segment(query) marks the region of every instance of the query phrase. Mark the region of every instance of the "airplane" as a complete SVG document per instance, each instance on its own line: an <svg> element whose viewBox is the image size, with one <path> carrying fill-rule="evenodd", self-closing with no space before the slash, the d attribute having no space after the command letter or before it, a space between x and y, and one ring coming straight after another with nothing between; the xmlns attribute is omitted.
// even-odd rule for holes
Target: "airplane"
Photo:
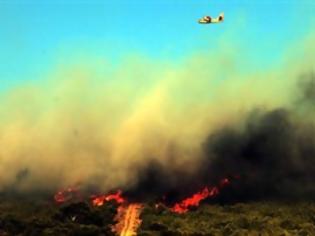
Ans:
<svg viewBox="0 0 315 236"><path fill-rule="evenodd" d="M224 13L222 13L224 12L220 13L218 17L214 18L212 18L209 16L204 16L203 18L199 19L198 23L203 24L218 23L220 23L224 21Z"/></svg>

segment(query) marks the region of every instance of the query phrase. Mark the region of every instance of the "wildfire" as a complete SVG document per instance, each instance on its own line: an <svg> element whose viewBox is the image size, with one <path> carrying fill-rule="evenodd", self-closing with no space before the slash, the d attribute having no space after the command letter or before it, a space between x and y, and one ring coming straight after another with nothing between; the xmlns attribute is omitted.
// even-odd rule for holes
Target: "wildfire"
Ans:
<svg viewBox="0 0 315 236"><path fill-rule="evenodd" d="M90 198L91 204L96 207L100 207L110 201L115 201L119 205L115 219L118 223L112 227L112 231L121 236L137 236L137 230L142 222L140 216L143 206L142 204L136 203L127 204L127 200L122 195L122 191L118 190L117 192L108 194L100 195L91 195ZM185 199L180 202L175 204L173 207L169 208L172 212L179 214L187 213L191 207L195 207L199 206L200 202L204 199L217 196L223 188L230 184L230 179L224 178L216 186L210 187L205 187L200 191ZM68 187L68 188L60 190L53 196L56 202L61 204L71 200L77 199L82 200L82 197L78 188L74 187ZM155 208L158 209L161 205L163 208L167 208L163 202L155 203ZM235 176L234 179L239 179L239 176ZM162 197L163 201L165 201L165 196Z"/></svg>
<svg viewBox="0 0 315 236"><path fill-rule="evenodd" d="M143 221L140 218L140 214L143 206L140 204L134 203L136 204L132 204L125 206L121 206L118 208L118 212L115 218L118 222L117 224L113 226L112 230L118 234L116 235L125 236L136 236L137 234L137 230Z"/></svg>
<svg viewBox="0 0 315 236"><path fill-rule="evenodd" d="M55 202L60 204L71 200L74 199L80 199L81 197L79 192L77 188L73 187L68 187L68 188L60 190L54 195Z"/></svg>
<svg viewBox="0 0 315 236"><path fill-rule="evenodd" d="M209 197L211 197L216 196L219 192L218 188L216 187L210 189L207 187L206 186L203 190L197 193L196 193L191 197L185 199L179 203L176 203L171 209L173 212L181 214L187 212L191 206L199 206L200 201L201 201Z"/></svg>
<svg viewBox="0 0 315 236"><path fill-rule="evenodd" d="M96 206L101 206L105 203L112 200L116 201L119 204L121 204L125 202L125 200L122 196L122 191L120 190L119 189L116 193L112 194L103 195L99 196L91 196L91 200L93 205Z"/></svg>
<svg viewBox="0 0 315 236"><path fill-rule="evenodd" d="M112 227L112 231L121 236L137 236L137 230L142 222L140 218L140 214L142 210L143 206L137 203L127 204L127 200L122 196L122 191L118 190L117 192L108 194L100 195L94 195L90 196L90 201L93 206L98 207L103 205L110 201L115 201L119 205L115 219L118 223ZM187 213L191 207L195 207L199 206L200 202L204 199L217 196L224 187L230 184L230 180L227 178L225 178L220 181L218 185L213 187L205 187L200 191L185 199L180 202L175 204L173 207L169 208L172 212L179 214ZM71 187L58 191L54 196L55 201L58 203L63 203L75 199L82 199L79 189L74 187ZM161 206L167 207L161 202L154 205L157 209ZM165 196L163 196L163 200L165 200ZM239 178L237 175L235 178Z"/></svg>
<svg viewBox="0 0 315 236"><path fill-rule="evenodd" d="M56 203L60 204L71 201L72 200L83 200L82 196L79 189L75 187L68 187L68 188L57 191L54 196L54 199ZM125 202L125 200L122 196L122 192L123 191L119 190L115 193L100 195L91 195L90 198L91 202L93 206L101 206L110 201L114 201L118 204L121 204Z"/></svg>
<svg viewBox="0 0 315 236"><path fill-rule="evenodd" d="M210 197L214 197L218 195L220 191L220 189L228 185L229 185L230 182L228 178L225 178L220 181L219 185L211 188L207 187L206 187L201 191L196 193L192 196L185 199L180 202L175 204L170 210L176 213L181 214L186 213L189 209L191 207L195 207L199 206L200 202L205 199Z"/></svg>

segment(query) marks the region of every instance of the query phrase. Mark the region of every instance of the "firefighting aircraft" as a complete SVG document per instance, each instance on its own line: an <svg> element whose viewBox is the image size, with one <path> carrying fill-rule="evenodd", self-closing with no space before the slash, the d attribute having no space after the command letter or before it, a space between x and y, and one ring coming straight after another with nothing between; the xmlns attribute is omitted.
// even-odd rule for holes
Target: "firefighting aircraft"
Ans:
<svg viewBox="0 0 315 236"><path fill-rule="evenodd" d="M201 24L205 24L216 23L220 23L224 21L224 13L220 13L218 17L215 18L211 18L210 16L205 16L197 21Z"/></svg>

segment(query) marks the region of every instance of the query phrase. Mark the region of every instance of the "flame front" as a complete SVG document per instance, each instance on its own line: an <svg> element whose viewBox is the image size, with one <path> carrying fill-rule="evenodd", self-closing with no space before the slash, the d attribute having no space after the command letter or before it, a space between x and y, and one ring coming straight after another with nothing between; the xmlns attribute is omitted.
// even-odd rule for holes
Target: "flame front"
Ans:
<svg viewBox="0 0 315 236"><path fill-rule="evenodd" d="M111 227L113 232L120 236L137 236L137 231L142 222L140 215L143 208L143 204L135 203L127 204L128 201L122 195L122 191L118 190L117 192L108 194L100 195L94 195L90 196L90 200L92 205L98 207L103 205L110 201L115 201L118 206L117 213L114 220L118 223ZM199 206L200 202L205 199L210 197L214 197L218 195L223 188L230 184L230 179L224 177L217 186L211 187L205 187L199 192L198 192L176 204L173 207L169 208L172 212L179 214L185 213L189 211L191 207L195 207ZM60 190L53 196L56 202L61 204L70 201L82 199L81 193L78 188L74 187L68 187L68 188ZM160 205L164 205L162 202L154 204L157 209ZM238 179L240 178L238 175L233 178ZM164 201L166 196L163 196Z"/></svg>
<svg viewBox="0 0 315 236"><path fill-rule="evenodd" d="M142 220L140 219L140 215L143 205L134 203L126 206L121 206L118 208L118 212L115 218L118 222L115 226L114 224L112 231L117 233L117 235L124 236L133 236L137 235L137 230L141 224Z"/></svg>
<svg viewBox="0 0 315 236"><path fill-rule="evenodd" d="M214 197L218 195L220 191L220 189L225 187L225 186L230 184L229 178L225 178L221 180L219 185L215 187L209 188L211 187L206 187L201 191L196 193L191 197L185 199L180 202L175 204L170 210L174 212L179 214L186 213L189 209L191 207L195 207L199 206L200 202L205 199L210 197Z"/></svg>
<svg viewBox="0 0 315 236"><path fill-rule="evenodd" d="M96 206L101 206L105 204L103 203L114 200L115 201L119 204L121 204L125 202L125 200L122 196L122 191L118 190L116 193L112 194L103 195L99 196L91 196L91 200L93 205Z"/></svg>
<svg viewBox="0 0 315 236"><path fill-rule="evenodd" d="M172 211L179 214L184 213L188 211L190 207L197 206L199 206L200 201L201 201L209 197L211 197L216 196L219 192L218 188L216 187L214 187L211 189L207 187L206 186L203 190L197 193L196 193L191 197L185 199L179 203L177 203L171 208L171 212Z"/></svg>

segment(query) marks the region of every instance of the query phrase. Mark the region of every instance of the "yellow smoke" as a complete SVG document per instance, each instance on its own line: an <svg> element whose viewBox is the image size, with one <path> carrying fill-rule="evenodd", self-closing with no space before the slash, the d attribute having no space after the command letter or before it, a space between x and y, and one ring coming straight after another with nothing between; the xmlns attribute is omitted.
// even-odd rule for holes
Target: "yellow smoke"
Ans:
<svg viewBox="0 0 315 236"><path fill-rule="evenodd" d="M75 66L57 68L46 78L14 88L3 96L0 105L0 191L12 186L20 190L47 190L75 184L87 185L96 184L105 191L113 188L127 186L136 183L140 171L154 159L170 171L179 168L188 174L194 171L202 154L200 147L206 136L214 130L226 124L237 122L252 108L261 107L269 108L289 105L295 90L296 80L301 73L308 72L314 65L314 45L310 43L303 43L303 52L307 52L307 62L302 64L301 59L296 57L300 52L288 51L288 59L282 66L261 72L254 72L245 67L238 68L240 57L222 55L219 50L215 53L208 52L201 55L193 56L180 65L168 65L145 58L132 59L124 61L114 69L106 63L92 62ZM242 61L242 65L246 65L246 59Z"/></svg>

